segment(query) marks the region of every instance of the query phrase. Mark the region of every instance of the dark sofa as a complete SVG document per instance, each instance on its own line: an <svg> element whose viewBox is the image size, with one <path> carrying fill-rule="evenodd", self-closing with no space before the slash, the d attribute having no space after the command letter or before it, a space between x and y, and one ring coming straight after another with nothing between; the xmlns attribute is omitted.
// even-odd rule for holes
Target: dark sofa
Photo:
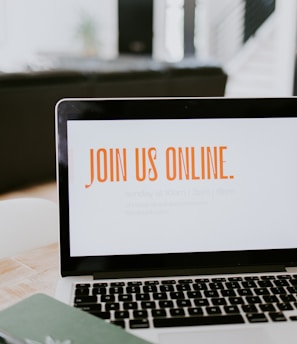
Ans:
<svg viewBox="0 0 297 344"><path fill-rule="evenodd" d="M157 63L149 59L120 59L110 62L105 62L93 60L75 60L61 61L57 67L49 71L39 71L19 73L0 73L0 102L1 106L0 139L1 168L0 177L0 192L55 179L55 147L54 110L56 102L61 98L70 97L167 97L190 96L208 97L213 96L224 96L227 77L222 68L214 63L210 64L200 63L195 60L185 60L177 64L165 64Z"/></svg>

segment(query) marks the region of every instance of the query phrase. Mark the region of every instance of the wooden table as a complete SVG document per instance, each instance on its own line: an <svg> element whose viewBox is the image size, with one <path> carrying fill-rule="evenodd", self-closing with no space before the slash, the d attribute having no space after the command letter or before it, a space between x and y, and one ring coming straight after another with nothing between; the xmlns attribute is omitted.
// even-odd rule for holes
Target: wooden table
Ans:
<svg viewBox="0 0 297 344"><path fill-rule="evenodd" d="M59 261L58 244L56 243L44 247L35 249L17 256L6 258L0 260L0 310L5 308L33 294L40 292L53 296L54 296L56 286L59 276Z"/></svg>

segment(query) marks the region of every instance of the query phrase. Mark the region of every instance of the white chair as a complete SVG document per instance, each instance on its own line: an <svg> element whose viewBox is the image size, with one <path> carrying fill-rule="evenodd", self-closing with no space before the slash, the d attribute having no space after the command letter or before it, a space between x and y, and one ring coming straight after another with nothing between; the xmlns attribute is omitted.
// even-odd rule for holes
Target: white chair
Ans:
<svg viewBox="0 0 297 344"><path fill-rule="evenodd" d="M1 235L0 240L0 258L17 255L29 250L47 245L58 241L58 208L56 203L45 199L35 198L17 198L19 199L4 200L0 202L0 231Z"/></svg>

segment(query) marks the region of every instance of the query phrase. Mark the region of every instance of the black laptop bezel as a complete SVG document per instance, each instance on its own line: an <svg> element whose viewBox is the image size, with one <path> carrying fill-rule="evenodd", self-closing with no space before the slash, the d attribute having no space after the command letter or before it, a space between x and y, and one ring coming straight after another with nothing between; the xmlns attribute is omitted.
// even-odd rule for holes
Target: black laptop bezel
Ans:
<svg viewBox="0 0 297 344"><path fill-rule="evenodd" d="M265 271L297 265L297 248L262 250L189 253L155 254L122 256L70 257L69 230L68 168L67 141L67 120L104 120L157 119L208 118L253 118L276 117L297 117L297 98L291 97L289 98L246 98L242 99L220 98L180 98L112 99L63 99L56 105L57 170L58 190L59 197L60 243L61 276L67 276L88 275L96 273L114 273L114 278L122 274L118 272L127 271L132 277L138 271L149 276L167 273L172 274L179 272L199 271L209 273L220 270L230 272L234 268L240 271L247 271L251 267L256 269L262 266Z"/></svg>

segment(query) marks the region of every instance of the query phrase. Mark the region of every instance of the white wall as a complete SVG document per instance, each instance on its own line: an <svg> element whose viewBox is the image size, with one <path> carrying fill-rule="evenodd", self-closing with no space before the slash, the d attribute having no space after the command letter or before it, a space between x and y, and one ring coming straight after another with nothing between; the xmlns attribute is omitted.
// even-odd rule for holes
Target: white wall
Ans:
<svg viewBox="0 0 297 344"><path fill-rule="evenodd" d="M107 58L111 58L117 56L117 0L45 0L0 0L0 8L2 21L0 24L0 30L2 33L0 36L0 70L1 64L21 64L32 60L32 57L39 53L79 54L82 53L83 45L80 37L77 33L80 24L84 14L86 14L93 18L96 25L96 29L98 44L98 55Z"/></svg>
<svg viewBox="0 0 297 344"><path fill-rule="evenodd" d="M77 56L83 54L83 43L77 32L82 19L86 14L92 17L96 25L98 44L97 50L98 56L108 59L115 58L118 54L118 13L117 8L118 0L13 0L0 0L0 71L12 71L23 70L27 68L46 68L50 67L51 60L43 56L72 55ZM183 9L183 0L154 0L154 22L153 55L157 60L166 61L176 61L183 58L183 23L182 19Z"/></svg>
<svg viewBox="0 0 297 344"><path fill-rule="evenodd" d="M160 61L175 62L180 61L183 57L183 48L184 50L183 41L183 13L184 0L153 0L154 12L153 14L154 18L153 29L154 33L153 40L153 58Z"/></svg>
<svg viewBox="0 0 297 344"><path fill-rule="evenodd" d="M198 57L205 58L216 58L223 63L228 60L237 53L241 46L244 14L244 0L197 0L197 13L196 17L197 21L196 44Z"/></svg>
<svg viewBox="0 0 297 344"><path fill-rule="evenodd" d="M276 24L278 29L276 33L276 45L277 49L276 54L276 59L277 63L276 68L277 90L279 96L291 96L293 93L293 89L295 66L296 51L297 9L297 0L278 0L276 3Z"/></svg>

